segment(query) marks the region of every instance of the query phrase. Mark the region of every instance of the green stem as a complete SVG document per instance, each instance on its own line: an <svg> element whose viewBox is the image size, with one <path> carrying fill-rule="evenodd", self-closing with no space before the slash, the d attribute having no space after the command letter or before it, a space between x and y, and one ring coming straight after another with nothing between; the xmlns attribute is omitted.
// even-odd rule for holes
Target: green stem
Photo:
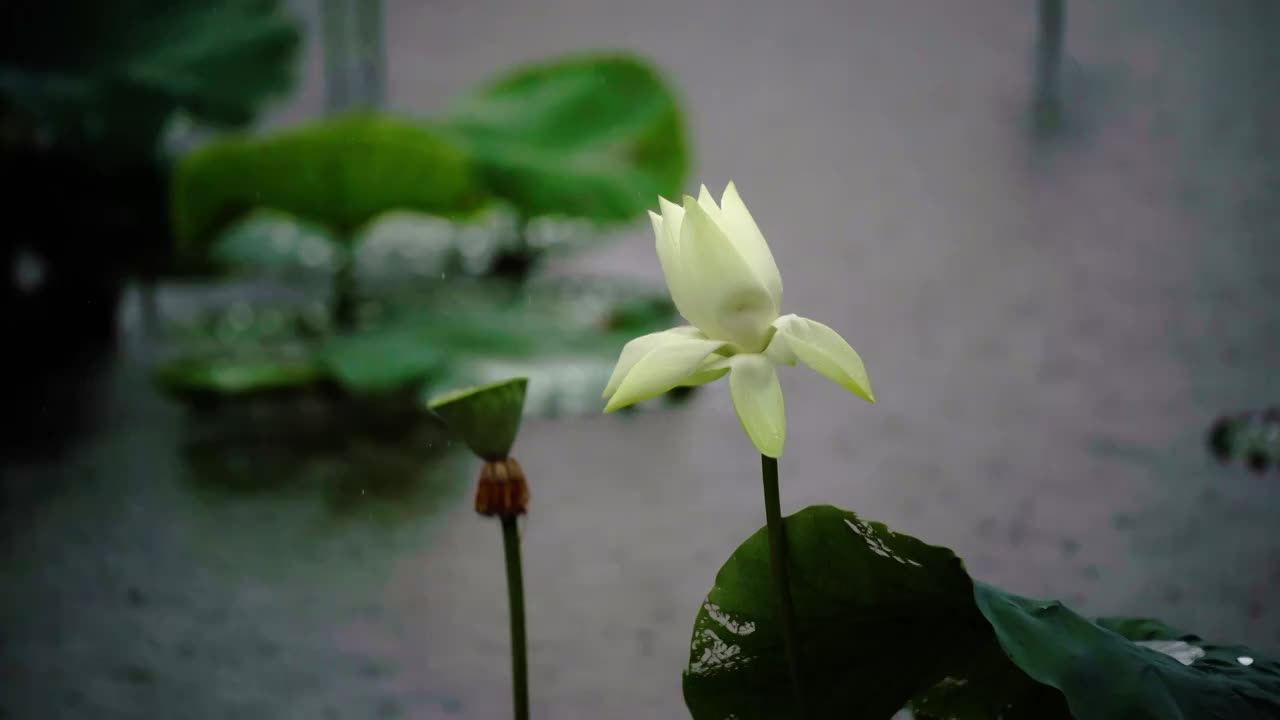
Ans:
<svg viewBox="0 0 1280 720"><path fill-rule="evenodd" d="M514 716L516 720L529 720L526 632L522 568L517 520L514 516L501 518L508 589L510 616L512 665L514 696Z"/></svg>
<svg viewBox="0 0 1280 720"><path fill-rule="evenodd" d="M765 500L766 519L770 553L770 564L781 623L785 651L788 663L793 693L798 711L797 717L808 718L809 714L803 688L794 608L791 593L784 526L781 514L777 459L762 455L762 472Z"/></svg>
<svg viewBox="0 0 1280 720"><path fill-rule="evenodd" d="M350 258L346 258L336 273L333 279L333 295L331 308L332 320L337 330L345 332L355 329L357 317L357 302L355 286L354 261Z"/></svg>

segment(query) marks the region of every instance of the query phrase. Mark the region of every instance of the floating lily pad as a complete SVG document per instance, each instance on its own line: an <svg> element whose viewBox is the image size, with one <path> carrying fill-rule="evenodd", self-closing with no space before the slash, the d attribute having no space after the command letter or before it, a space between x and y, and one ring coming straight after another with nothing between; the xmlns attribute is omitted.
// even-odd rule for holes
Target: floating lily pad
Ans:
<svg viewBox="0 0 1280 720"><path fill-rule="evenodd" d="M595 243L607 230L595 221L585 218L562 215L544 215L529 218L525 232L525 246L529 252L541 256L567 254Z"/></svg>
<svg viewBox="0 0 1280 720"><path fill-rule="evenodd" d="M228 306L202 312L166 328L167 347L154 372L154 378L161 389L182 400L197 401L312 390L329 377L329 372L320 361L318 350L331 331L323 303L296 303L260 304L237 302Z"/></svg>
<svg viewBox="0 0 1280 720"><path fill-rule="evenodd" d="M209 259L215 269L234 274L291 279L329 280L349 261L354 262L354 281L368 294L399 285L446 282L460 275L478 277L493 273L505 261L518 258L523 267L521 278L537 259L585 246L602 231L592 222L574 218L533 218L522 233L514 209L500 203L494 203L467 216L452 217L405 210L388 211L375 217L356 231L349 247L324 226L269 208L255 209L218 233L209 250Z"/></svg>
<svg viewBox="0 0 1280 720"><path fill-rule="evenodd" d="M357 283L368 290L399 284L447 281L461 274L477 276L489 273L499 255L516 247L520 243L515 213L502 204L493 204L470 216L455 218L408 211L393 211L377 216L356 233L354 241L355 277Z"/></svg>
<svg viewBox="0 0 1280 720"><path fill-rule="evenodd" d="M324 279L331 278L346 261L347 249L327 230L321 226L299 220L285 213L261 208L249 214L220 233L210 250L211 259L221 269L237 273L283 277L306 277Z"/></svg>
<svg viewBox="0 0 1280 720"><path fill-rule="evenodd" d="M439 345L411 332L402 332L396 329L359 332L331 337L318 351L318 362L338 385L354 393L375 392L419 385L427 379L437 375L446 365L447 359Z"/></svg>
<svg viewBox="0 0 1280 720"><path fill-rule="evenodd" d="M190 358L171 361L157 370L156 379L160 386L180 396L215 395L224 397L248 394L259 394L281 390L291 390L314 385L325 378L325 370L310 356L290 358L280 353L273 356L253 357Z"/></svg>
<svg viewBox="0 0 1280 720"><path fill-rule="evenodd" d="M378 216L357 233L354 243L355 278L361 286L389 279L421 282L425 279L441 279L458 270L460 265L457 243L457 227L450 219L439 216L407 211L393 211Z"/></svg>
<svg viewBox="0 0 1280 720"><path fill-rule="evenodd" d="M463 385L481 384L515 376L530 377L526 414L549 416L599 412L599 396L623 345L633 337L674 324L674 310L664 292L607 281L572 281L513 283L456 281L414 288L409 292L361 302L358 326L350 333L334 334L331 324L317 323L313 304L281 307L242 304L198 317L172 333L171 360L162 363L156 374L163 388L181 398L279 391L289 385L301 391L330 386L358 396L420 386L424 413L426 400L434 393Z"/></svg>
<svg viewBox="0 0 1280 720"><path fill-rule="evenodd" d="M1271 469L1280 469L1280 406L1266 409L1238 413L1221 417L1210 427L1206 439L1211 454L1219 461L1225 463L1239 461L1255 473L1262 474Z"/></svg>
<svg viewBox="0 0 1280 720"><path fill-rule="evenodd" d="M576 334L591 330L590 337L613 330L621 334L646 332L670 326L678 321L675 308L665 289L623 280L603 278L560 278L514 282L486 279L460 278L446 284L424 284L385 294L369 300L381 317L410 321L422 319L424 307L430 309L432 314L450 318L466 318L457 325L474 323L481 327L501 326L515 332L527 327L533 336L556 328Z"/></svg>
<svg viewBox="0 0 1280 720"><path fill-rule="evenodd" d="M214 354L245 351L256 352L265 347L283 347L290 352L298 342L313 342L328 335L332 330L329 305L322 301L260 301L238 300L227 305L201 311L180 321L171 323L164 329L173 354Z"/></svg>
<svg viewBox="0 0 1280 720"><path fill-rule="evenodd" d="M483 301L474 296L490 284L458 287L434 304L448 321L433 323L431 332L452 349L455 360L446 375L427 388L427 394L449 386L483 384L515 376L528 377L525 413L530 416L572 416L598 413L601 409L600 392L608 381L623 345L634 337L668 327L676 321L674 308L665 294L614 283L574 281L508 285L505 290L487 291L489 305L504 310L477 312Z"/></svg>
<svg viewBox="0 0 1280 720"><path fill-rule="evenodd" d="M1280 716L1280 665L1243 647L1210 645L1155 621L1123 618L1089 621L1056 602L1033 601L972 580L949 549L931 546L835 507L810 507L785 519L806 694L815 719L886 718L909 702L918 718L984 720L991 718L1098 719L1258 720ZM767 539L763 528L739 547L722 568L697 617L684 690L693 718L796 718L773 600Z"/></svg>

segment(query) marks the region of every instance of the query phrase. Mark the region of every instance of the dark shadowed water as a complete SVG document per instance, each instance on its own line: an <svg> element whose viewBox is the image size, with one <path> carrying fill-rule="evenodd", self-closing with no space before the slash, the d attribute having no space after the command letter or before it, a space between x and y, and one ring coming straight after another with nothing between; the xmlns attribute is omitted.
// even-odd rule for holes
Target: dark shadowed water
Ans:
<svg viewBox="0 0 1280 720"><path fill-rule="evenodd" d="M387 2L391 104L422 113L511 63L575 49L619 47L643 52L669 71L689 110L699 179L717 187L735 179L772 244L787 285L786 309L837 326L865 358L880 404L866 407L803 369L784 375L791 433L781 466L785 506L837 503L958 551L977 577L1029 595L1058 597L1088 613L1154 614L1210 638L1280 651L1280 563L1280 472L1261 478L1207 460L1201 434L1216 414L1280 401L1280 11L1275 3L1174 0L1068 1L1063 128L1047 137L1029 130L1035 3L1011 0L874 0L791 3L412 2ZM427 438L414 446L317 434L292 455L274 434L248 449L184 452L203 429L152 390L144 367L146 343L131 330L116 359L65 381L87 419L59 456L14 461L5 469L0 578L0 718L499 718L508 710L507 634L499 530L468 510L474 463ZM683 717L679 685L695 610L724 557L762 522L755 457L732 415L726 388L714 386L677 412L530 422L516 445L535 499L524 533L535 715L556 720ZM613 247L559 268L660 276L646 229L638 227ZM321 109L318 67L274 122L291 122Z"/></svg>

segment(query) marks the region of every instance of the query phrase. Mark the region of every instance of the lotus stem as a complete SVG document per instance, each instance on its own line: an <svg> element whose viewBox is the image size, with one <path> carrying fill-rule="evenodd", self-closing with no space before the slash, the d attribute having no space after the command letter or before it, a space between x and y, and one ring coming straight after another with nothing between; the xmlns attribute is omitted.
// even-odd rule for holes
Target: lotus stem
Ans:
<svg viewBox="0 0 1280 720"><path fill-rule="evenodd" d="M784 645L798 717L807 719L809 715L803 687L796 623L788 569L785 530L781 514L777 459L762 454L762 473L765 501L766 520L770 554L770 566L780 618Z"/></svg>
<svg viewBox="0 0 1280 720"><path fill-rule="evenodd" d="M529 720L529 711L527 665L527 650L522 567L519 536L516 515L504 515L501 519L509 600L514 706L514 720Z"/></svg>
<svg viewBox="0 0 1280 720"><path fill-rule="evenodd" d="M354 260L349 258L343 261L333 278L331 308L331 319L334 325L339 331L346 332L354 330L357 324L358 316Z"/></svg>

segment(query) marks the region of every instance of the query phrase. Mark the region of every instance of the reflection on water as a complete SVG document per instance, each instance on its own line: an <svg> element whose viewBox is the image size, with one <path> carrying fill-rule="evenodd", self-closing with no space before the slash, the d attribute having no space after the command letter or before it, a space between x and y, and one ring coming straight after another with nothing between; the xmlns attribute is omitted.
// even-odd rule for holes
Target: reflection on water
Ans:
<svg viewBox="0 0 1280 720"><path fill-rule="evenodd" d="M225 491L287 491L302 486L365 487L380 494L391 493L397 501L407 501L419 487L418 476L433 472L453 448L451 439L440 420L420 412L416 391L355 399L336 392L301 393L242 399L197 408L186 414L178 430L182 456L191 479L197 484Z"/></svg>
<svg viewBox="0 0 1280 720"><path fill-rule="evenodd" d="M363 625L383 621L384 604L380 598L394 563L429 541L437 517L465 507L472 468L466 455L451 449L436 425L425 424L409 432L374 426L352 433L355 418L310 407L257 408L239 416L185 417L154 394L142 369L121 363L108 370L109 396L97 431L66 451L58 465L9 466L4 479L4 588L0 609L0 673L7 679L2 709L16 717L172 717L174 708L186 708L182 717L338 717L304 699L331 682L360 684L376 717L394 717L411 704L449 714L458 710L458 699L428 696L406 699L401 691L378 696L382 680L398 672L392 660L359 651Z"/></svg>

